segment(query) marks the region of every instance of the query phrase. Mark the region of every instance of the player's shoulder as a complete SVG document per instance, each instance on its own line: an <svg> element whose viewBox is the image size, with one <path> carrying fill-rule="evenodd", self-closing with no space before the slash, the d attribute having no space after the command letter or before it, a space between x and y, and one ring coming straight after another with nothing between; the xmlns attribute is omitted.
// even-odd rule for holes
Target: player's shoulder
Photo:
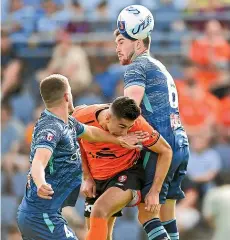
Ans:
<svg viewBox="0 0 230 240"><path fill-rule="evenodd" d="M125 73L133 72L138 71L143 71L145 70L145 66L148 60L146 59L148 58L141 57L143 58L138 58L136 59L127 66Z"/></svg>
<svg viewBox="0 0 230 240"><path fill-rule="evenodd" d="M36 131L51 130L62 131L64 123L59 119L51 115L47 114L44 112L43 112L40 117L37 121L35 125L35 133Z"/></svg>
<svg viewBox="0 0 230 240"><path fill-rule="evenodd" d="M97 111L101 109L108 108L109 106L109 104L95 104L93 105L83 105L75 107L74 111L72 115L75 119L81 122L86 124L87 123L94 120L95 119L95 115Z"/></svg>
<svg viewBox="0 0 230 240"><path fill-rule="evenodd" d="M153 129L150 125L144 118L143 116L139 116L135 121L133 127L129 130L132 132L138 131L142 131L146 129L146 127L149 128Z"/></svg>

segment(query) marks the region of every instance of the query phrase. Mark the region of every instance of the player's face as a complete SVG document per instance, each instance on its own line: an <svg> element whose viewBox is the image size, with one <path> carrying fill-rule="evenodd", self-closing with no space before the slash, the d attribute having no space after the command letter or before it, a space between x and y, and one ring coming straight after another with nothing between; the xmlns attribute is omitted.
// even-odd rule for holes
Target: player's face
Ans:
<svg viewBox="0 0 230 240"><path fill-rule="evenodd" d="M126 65L130 64L131 60L132 57L135 51L135 41L132 41L126 38L124 38L121 34L116 37L116 52L117 54L121 65Z"/></svg>
<svg viewBox="0 0 230 240"><path fill-rule="evenodd" d="M121 119L116 117L117 116L110 115L108 116L107 127L108 129L111 134L117 136L123 136L127 135L128 132L131 127L133 126L134 122L133 120L129 120L122 118Z"/></svg>

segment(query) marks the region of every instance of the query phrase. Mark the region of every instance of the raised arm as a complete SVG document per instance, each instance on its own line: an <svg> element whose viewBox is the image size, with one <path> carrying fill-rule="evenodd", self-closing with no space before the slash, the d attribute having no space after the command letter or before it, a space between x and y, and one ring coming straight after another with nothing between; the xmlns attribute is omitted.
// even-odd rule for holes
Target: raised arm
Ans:
<svg viewBox="0 0 230 240"><path fill-rule="evenodd" d="M87 141L92 142L115 143L114 144L120 145L125 148L132 149L140 147L136 145L139 141L139 140L137 137L135 142L133 139L130 139L130 141L125 138L121 137L116 137L105 131L99 128L92 126L87 126L86 124L85 129L85 131L81 134L81 138Z"/></svg>

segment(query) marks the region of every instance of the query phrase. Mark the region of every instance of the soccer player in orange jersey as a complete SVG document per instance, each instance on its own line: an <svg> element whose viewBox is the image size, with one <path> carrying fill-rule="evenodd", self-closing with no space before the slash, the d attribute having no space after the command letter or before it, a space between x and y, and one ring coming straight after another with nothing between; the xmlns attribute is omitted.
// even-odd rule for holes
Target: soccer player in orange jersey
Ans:
<svg viewBox="0 0 230 240"><path fill-rule="evenodd" d="M140 202L140 195L137 194L141 188L144 180L144 171L141 161L138 161L140 157L140 150L134 149L126 149L114 144L96 143L91 143L82 139L81 142L82 146L83 169L86 186L84 191L87 196L85 207L85 214L89 230L86 240L102 240L111 239L114 222L116 216L121 216L121 209L125 207L131 201L136 203ZM127 97L118 97L111 105L105 104L86 106L82 106L75 109L73 116L79 121L85 124L97 127L105 130L116 136L123 136L138 131L144 131L149 133L150 137L142 143L144 147L158 154L157 168L159 168L161 174L158 178L162 180L154 182L145 200L146 206L146 210L152 212L156 211L160 205L156 204L156 200L151 193L155 189L161 189L163 182L168 171L172 157L172 151L169 145L160 134L149 125L140 114L140 110L135 101Z"/></svg>

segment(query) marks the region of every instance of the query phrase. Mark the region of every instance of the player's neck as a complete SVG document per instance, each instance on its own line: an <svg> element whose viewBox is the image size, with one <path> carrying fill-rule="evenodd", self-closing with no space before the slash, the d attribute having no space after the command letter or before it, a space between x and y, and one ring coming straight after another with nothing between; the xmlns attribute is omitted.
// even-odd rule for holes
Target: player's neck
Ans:
<svg viewBox="0 0 230 240"><path fill-rule="evenodd" d="M138 57L144 54L149 54L149 50L148 49L144 49L136 52L135 51L131 59L131 63L132 62Z"/></svg>
<svg viewBox="0 0 230 240"><path fill-rule="evenodd" d="M51 112L53 114L58 118L65 122L67 125L68 121L68 117L69 115L68 113L68 109L66 109L62 107L53 107L51 108L47 108L47 110Z"/></svg>
<svg viewBox="0 0 230 240"><path fill-rule="evenodd" d="M105 130L108 131L106 119L106 117L108 109L104 109L106 110L102 110L97 117L98 122L101 127Z"/></svg>

